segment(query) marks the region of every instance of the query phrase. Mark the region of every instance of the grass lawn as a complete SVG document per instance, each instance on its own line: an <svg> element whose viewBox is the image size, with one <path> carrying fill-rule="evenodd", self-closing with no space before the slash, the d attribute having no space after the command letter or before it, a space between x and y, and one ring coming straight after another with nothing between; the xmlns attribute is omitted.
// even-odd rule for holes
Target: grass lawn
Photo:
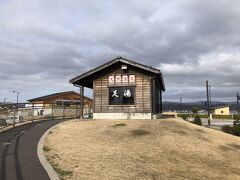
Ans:
<svg viewBox="0 0 240 180"><path fill-rule="evenodd" d="M107 120L71 121L61 124L50 133L45 142L44 149L47 158L61 177L63 179L72 179L76 180L81 179L107 179L111 180L116 179L227 179L231 180L236 179L240 179L240 138L218 131L198 126L176 119L168 119L164 120Z"/></svg>

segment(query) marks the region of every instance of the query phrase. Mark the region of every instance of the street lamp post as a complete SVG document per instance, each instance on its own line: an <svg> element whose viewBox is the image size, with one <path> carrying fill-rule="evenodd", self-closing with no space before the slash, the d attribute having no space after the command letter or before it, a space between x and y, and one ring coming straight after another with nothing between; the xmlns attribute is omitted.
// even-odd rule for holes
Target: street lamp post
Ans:
<svg viewBox="0 0 240 180"><path fill-rule="evenodd" d="M16 108L14 110L13 125L15 126L15 123L16 111L18 111L18 106L19 96L20 92L16 91L12 91L12 92L17 94L16 104Z"/></svg>
<svg viewBox="0 0 240 180"><path fill-rule="evenodd" d="M17 94L17 99L16 102L18 106L19 96L20 92L16 91L12 91L12 92Z"/></svg>

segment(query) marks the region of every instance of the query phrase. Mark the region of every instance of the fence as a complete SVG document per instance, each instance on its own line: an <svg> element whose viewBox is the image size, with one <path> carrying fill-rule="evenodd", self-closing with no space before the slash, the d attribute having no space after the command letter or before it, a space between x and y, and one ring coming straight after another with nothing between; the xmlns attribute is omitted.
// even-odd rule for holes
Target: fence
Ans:
<svg viewBox="0 0 240 180"><path fill-rule="evenodd" d="M0 106L0 128L2 128L10 125L14 125L20 123L37 120L43 119L47 120L59 118L75 118L80 117L80 109L79 105L75 104L71 105L47 104L21 104L21 108L15 104L16 105L4 105ZM86 118L91 118L92 116L92 110L90 109L85 108L83 116Z"/></svg>

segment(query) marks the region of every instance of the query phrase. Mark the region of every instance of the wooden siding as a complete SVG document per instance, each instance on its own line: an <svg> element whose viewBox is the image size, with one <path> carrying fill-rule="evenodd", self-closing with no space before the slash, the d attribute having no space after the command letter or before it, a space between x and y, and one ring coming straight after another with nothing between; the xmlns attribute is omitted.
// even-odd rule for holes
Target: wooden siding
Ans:
<svg viewBox="0 0 240 180"><path fill-rule="evenodd" d="M128 73L123 73L121 69L117 69L109 73L98 78L93 81L93 86L94 108L94 112L97 113L120 113L124 112L125 113L132 112L151 113L151 79L151 75L144 73L143 73L138 70L134 69L130 69ZM113 87L114 86L133 86L135 87L134 100L134 105L109 105L109 87ZM108 77L111 75L135 75L135 83L115 83L111 85L108 82Z"/></svg>

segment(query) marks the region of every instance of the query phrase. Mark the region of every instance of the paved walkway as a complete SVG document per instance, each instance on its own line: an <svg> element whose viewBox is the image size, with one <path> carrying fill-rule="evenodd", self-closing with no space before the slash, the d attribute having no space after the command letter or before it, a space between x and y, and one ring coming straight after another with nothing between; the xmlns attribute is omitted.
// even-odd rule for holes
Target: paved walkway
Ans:
<svg viewBox="0 0 240 180"><path fill-rule="evenodd" d="M40 163L37 154L37 148L38 142L47 129L63 121L64 120L45 120L23 125L0 133L0 180L48 180L49 178L46 172Z"/></svg>

